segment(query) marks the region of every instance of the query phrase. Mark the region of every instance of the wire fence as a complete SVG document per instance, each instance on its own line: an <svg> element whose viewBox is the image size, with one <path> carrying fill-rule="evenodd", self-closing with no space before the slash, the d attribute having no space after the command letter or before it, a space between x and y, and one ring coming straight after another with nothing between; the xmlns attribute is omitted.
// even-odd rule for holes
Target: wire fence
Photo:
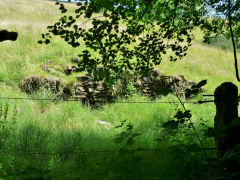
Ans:
<svg viewBox="0 0 240 180"><path fill-rule="evenodd" d="M121 149L103 150L98 150L84 151L80 151L62 152L35 152L19 153L15 152L11 153L0 153L0 156L19 156L36 155L60 155L77 154L84 154L91 153L89 154L98 153L116 153L139 152L155 152L164 151L177 150L181 150L181 148L177 148L173 147L174 148L168 147L161 147L163 148L158 148L148 149L144 148L132 149ZM209 151L213 151L217 150L217 147L208 147L210 148L205 148L202 150ZM196 153L200 153L202 151L197 152L196 150Z"/></svg>
<svg viewBox="0 0 240 180"><path fill-rule="evenodd" d="M60 155L75 154L94 153L106 153L135 152L152 152L163 151L176 150L180 150L180 148L162 147L163 148L144 149L146 148L130 149L124 149L104 150L100 150L84 151L64 152L65 153L59 152L35 152L19 153L15 152L9 153L0 153L0 156L18 156L37 155ZM114 101L114 103L125 104L182 104L180 103L189 104L196 104L211 103L215 101L211 100L204 101L198 100L200 101L186 101L182 102L176 101L124 101L122 102L118 101ZM59 101L57 100L63 101L78 102L82 102L82 100L80 99L63 99L43 98L42 98L22 97L0 97L0 99L5 100L23 100L42 101ZM205 148L202 150L209 151L217 150L217 148L215 147L211 147L209 148ZM202 95L205 96L215 96L213 95Z"/></svg>
<svg viewBox="0 0 240 180"><path fill-rule="evenodd" d="M122 102L118 101L114 101L114 103L125 104L172 104L170 103L179 104L183 103L188 104L200 104L207 103L211 103L215 102L213 100L209 100L205 101L200 100L198 101L186 101L182 102L176 101L124 101ZM38 98L20 97L0 97L0 99L7 100L24 100L41 101L59 101L57 100L63 101L78 102L82 102L82 100L78 99L62 99L42 98Z"/></svg>

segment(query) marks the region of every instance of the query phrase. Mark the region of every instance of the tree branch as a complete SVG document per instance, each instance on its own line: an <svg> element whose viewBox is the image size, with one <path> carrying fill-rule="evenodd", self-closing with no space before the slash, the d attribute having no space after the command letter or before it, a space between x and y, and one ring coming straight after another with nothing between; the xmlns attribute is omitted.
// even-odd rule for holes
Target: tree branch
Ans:
<svg viewBox="0 0 240 180"><path fill-rule="evenodd" d="M235 41L232 27L232 23L231 10L231 0L228 0L228 15L229 25L231 36L233 48L234 53L234 57L235 65L234 63L236 75L237 80L240 82L238 67L238 64L237 55Z"/></svg>

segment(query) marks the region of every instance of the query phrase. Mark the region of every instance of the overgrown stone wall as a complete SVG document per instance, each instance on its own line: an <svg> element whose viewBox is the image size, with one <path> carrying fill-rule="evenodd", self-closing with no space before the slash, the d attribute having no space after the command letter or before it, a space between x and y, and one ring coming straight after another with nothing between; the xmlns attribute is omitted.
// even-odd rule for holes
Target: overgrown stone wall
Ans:
<svg viewBox="0 0 240 180"><path fill-rule="evenodd" d="M194 97L197 94L203 91L205 89L201 88L198 88L197 83L192 81L188 81L183 75L174 76L166 75L161 74L161 72L157 70L152 70L148 75L144 76L140 76L134 84L142 93L143 94L152 97L157 97L163 95L165 96L176 91L176 89L178 90L181 95L187 99Z"/></svg>
<svg viewBox="0 0 240 180"><path fill-rule="evenodd" d="M31 75L29 76L28 76L24 79L23 80L19 85L20 89L25 92L29 94L39 90L42 88L50 89L51 90L56 93L59 92L63 85L63 83L60 78L43 77L36 75Z"/></svg>
<svg viewBox="0 0 240 180"><path fill-rule="evenodd" d="M78 79L82 80L80 81L82 82L75 83L73 84L74 90L73 97L76 98L84 100L82 101L87 101L93 104L95 103L99 103L112 102L114 98L114 94L112 89L106 85L103 81L93 81L91 76L86 75L84 76L78 76Z"/></svg>
<svg viewBox="0 0 240 180"><path fill-rule="evenodd" d="M128 74L122 78L119 82L117 86L113 87L108 86L103 80L99 81L94 81L92 76L88 75L82 75L76 77L76 81L70 85L66 85L62 80L58 78L44 77L33 75L26 77L19 85L22 91L28 93L32 93L41 89L41 88L45 88L50 90L57 94L64 99L69 98L81 99L83 103L87 102L91 104L100 103L113 102L116 97L123 95L128 85L129 81L131 81L134 87L141 93L146 96L153 97L155 98L164 95L175 92L177 87L179 92L186 98L190 98L204 90L202 88L198 88L197 83L190 81L186 80L185 76L169 76L163 75L157 70L152 70L149 74L144 76L136 75L130 75Z"/></svg>

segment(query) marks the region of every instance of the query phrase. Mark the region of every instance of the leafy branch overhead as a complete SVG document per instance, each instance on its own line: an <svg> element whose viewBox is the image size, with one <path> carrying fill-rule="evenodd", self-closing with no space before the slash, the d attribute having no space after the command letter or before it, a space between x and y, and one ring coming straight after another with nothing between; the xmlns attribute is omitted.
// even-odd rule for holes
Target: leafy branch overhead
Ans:
<svg viewBox="0 0 240 180"><path fill-rule="evenodd" d="M115 75L115 77L120 77L123 71L127 70L136 72L145 73L150 68L161 63L164 55L169 52L171 61L175 61L184 57L193 39L192 29L199 23L200 11L194 3L182 1L136 1L121 0L123 1L111 1L112 5L102 10L100 1L93 1L90 3L77 3L78 8L75 11L75 17L64 15L52 26L48 26L49 32L42 35L43 40L38 42L48 44L53 35L62 37L68 44L74 47L82 46L84 42L86 48L80 52L81 61L78 65L80 71L87 71L90 73L94 72L99 67L103 66L108 75ZM91 22L91 26L84 29L78 21L79 17L85 17L86 22ZM62 3L56 2L61 12L65 14L67 10ZM91 50L95 52L93 56ZM187 12L182 14L182 11Z"/></svg>
<svg viewBox="0 0 240 180"><path fill-rule="evenodd" d="M235 71L237 80L240 81L239 73L238 68L237 49L239 49L240 45L240 28L239 24L240 20L240 15L239 11L240 7L240 1L236 0L204 0L205 10L204 8L203 14L210 18L205 18L203 19L203 23L201 24L201 28L204 32L204 40L209 43L212 36L224 36L231 40L233 49Z"/></svg>
<svg viewBox="0 0 240 180"><path fill-rule="evenodd" d="M231 39L234 53L234 63L237 80L240 80L238 73L238 69L237 50L240 45L239 37L240 33L239 26L240 14L239 12L240 2L233 0L190 0L192 1L181 0L91 0L91 3L86 0L86 4L79 3L74 16L63 15L53 26L48 26L48 33L42 35L42 39L38 42L49 44L52 35L61 37L68 43L74 47L86 45L86 48L78 55L83 59L78 65L80 71L86 70L91 73L100 66L104 67L107 75L121 76L123 70L146 72L149 68L160 64L165 54L168 53L167 57L172 61L179 59L186 55L188 48L191 44L194 37L192 31L196 27L200 27L204 33L204 41L210 43L209 39L213 36L217 36L221 35ZM57 2L60 11L64 14L68 11L62 3ZM85 17L86 22L80 24L77 20L81 17ZM91 28L83 28L81 25L85 24L91 22ZM94 56L89 52L95 51Z"/></svg>

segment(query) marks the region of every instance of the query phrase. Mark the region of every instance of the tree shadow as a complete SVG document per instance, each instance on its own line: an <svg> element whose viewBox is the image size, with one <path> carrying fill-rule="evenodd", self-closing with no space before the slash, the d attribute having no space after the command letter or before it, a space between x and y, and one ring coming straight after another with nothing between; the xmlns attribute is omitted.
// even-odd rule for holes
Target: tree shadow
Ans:
<svg viewBox="0 0 240 180"><path fill-rule="evenodd" d="M202 41L198 40L197 41L198 43L210 46L211 47L219 48L223 50L228 50L232 49L232 44L231 39L229 39L224 36L220 36L216 37L210 37L210 43L206 43Z"/></svg>

